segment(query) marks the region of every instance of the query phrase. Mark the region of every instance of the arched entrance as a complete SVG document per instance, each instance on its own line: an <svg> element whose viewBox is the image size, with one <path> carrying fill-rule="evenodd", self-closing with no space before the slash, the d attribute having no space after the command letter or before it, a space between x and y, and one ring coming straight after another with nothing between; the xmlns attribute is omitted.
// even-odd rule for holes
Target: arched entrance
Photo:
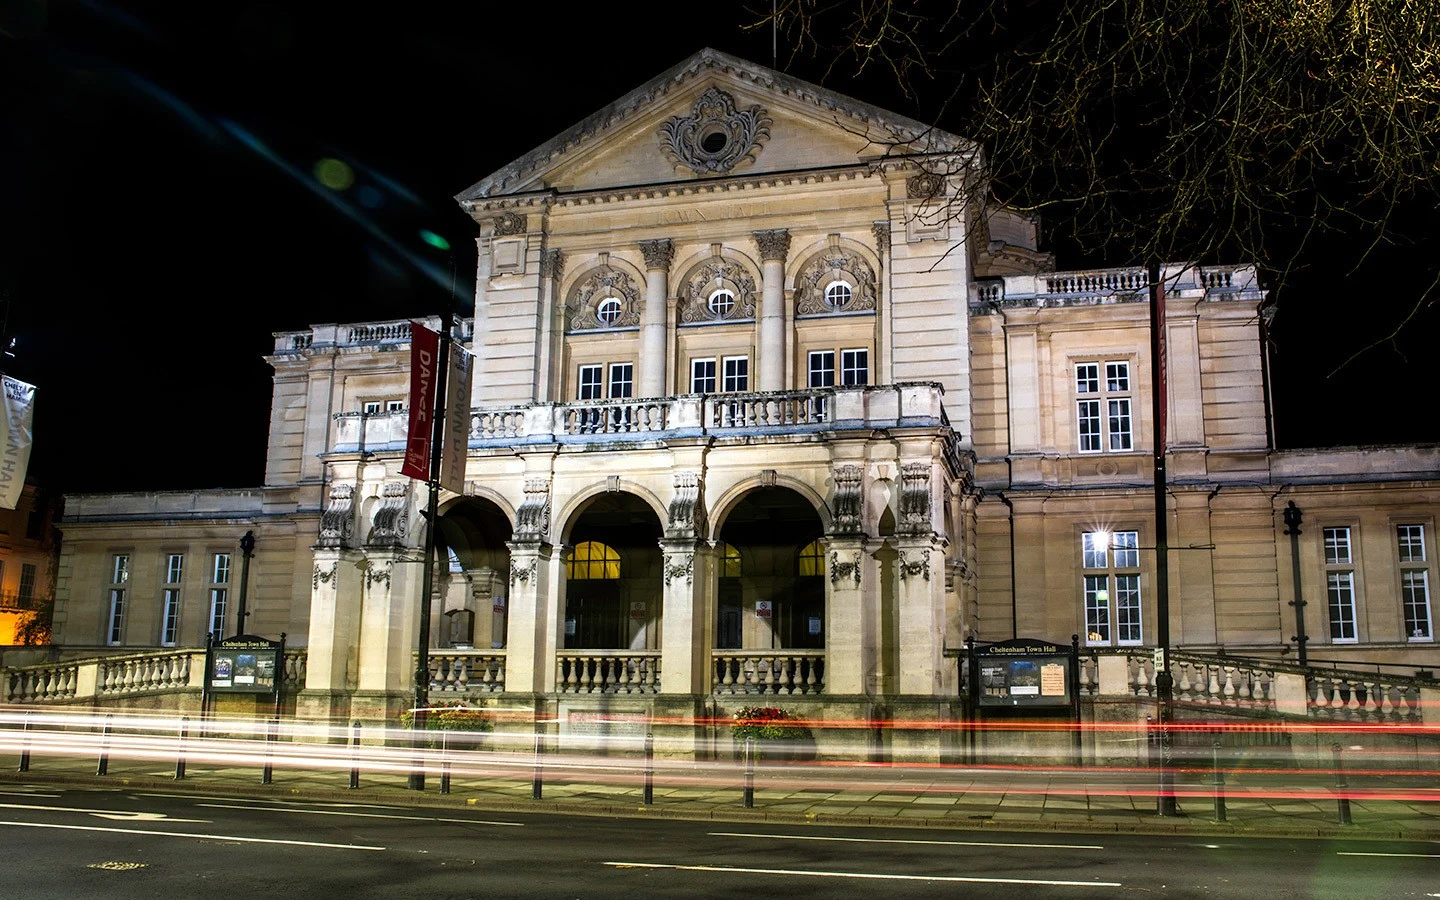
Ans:
<svg viewBox="0 0 1440 900"><path fill-rule="evenodd" d="M431 626L432 644L439 648L502 648L507 646L509 543L513 528L506 514L492 501L479 497L464 497L450 504L439 517L436 535L437 562Z"/></svg>
<svg viewBox="0 0 1440 900"><path fill-rule="evenodd" d="M638 497L621 491L597 495L576 516L568 534L561 569L565 579L562 648L566 650L658 650L660 643L663 559L658 543L664 530L653 508Z"/></svg>
<svg viewBox="0 0 1440 900"><path fill-rule="evenodd" d="M729 512L720 530L720 544L717 550L716 650L823 650L825 645L824 549L819 541L823 531L821 519L811 504L796 491L782 487L762 487L748 493Z"/></svg>

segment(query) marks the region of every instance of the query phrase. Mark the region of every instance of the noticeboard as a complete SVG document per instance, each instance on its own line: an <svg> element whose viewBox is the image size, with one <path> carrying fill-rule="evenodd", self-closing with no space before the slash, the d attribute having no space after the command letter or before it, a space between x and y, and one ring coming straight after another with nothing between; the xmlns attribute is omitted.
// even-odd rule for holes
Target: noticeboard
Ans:
<svg viewBox="0 0 1440 900"><path fill-rule="evenodd" d="M979 706L992 708L1069 707L1074 699L1072 656L1070 648L1033 640L1016 640L974 648L975 700Z"/></svg>
<svg viewBox="0 0 1440 900"><path fill-rule="evenodd" d="M277 690L277 674L280 670L283 642L242 635L212 644L208 658L206 676L206 688L213 693L237 693L274 694Z"/></svg>

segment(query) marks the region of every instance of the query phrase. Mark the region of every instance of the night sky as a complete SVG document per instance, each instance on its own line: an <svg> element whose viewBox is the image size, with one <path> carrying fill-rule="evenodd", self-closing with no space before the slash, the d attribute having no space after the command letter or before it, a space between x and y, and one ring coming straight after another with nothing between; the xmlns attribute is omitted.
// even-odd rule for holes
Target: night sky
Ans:
<svg viewBox="0 0 1440 900"><path fill-rule="evenodd" d="M673 4L503 4L486 3L326 4L219 2L153 4L16 0L0 16L0 285L9 298L9 330L18 344L4 371L38 385L32 473L48 488L64 492L258 486L262 480L269 405L271 333L319 324L438 314L450 289L450 261L420 237L425 228L453 244L460 291L468 300L473 284L475 227L450 198L464 188L706 45L768 65L771 35L740 28L756 17L738 4L710 4L692 20ZM1374 351L1329 379L1332 368L1404 317L1401 297L1421 286L1412 248L1383 249L1368 268L1353 270L1354 241L1335 238L1317 246L1282 295L1273 351L1279 441L1282 447L1440 440L1434 400L1440 357L1426 345L1440 327L1434 306L1413 321L1397 346ZM842 64L825 83L833 89L923 120L934 116L933 97L901 98L879 73L857 81ZM1045 225L1061 269L1138 263L1124 258L1085 259L1066 247L1063 221ZM334 191L317 181L317 162L344 162L337 185ZM787 66L797 77L821 81L824 61L805 59ZM965 133L963 122L941 121L948 130Z"/></svg>

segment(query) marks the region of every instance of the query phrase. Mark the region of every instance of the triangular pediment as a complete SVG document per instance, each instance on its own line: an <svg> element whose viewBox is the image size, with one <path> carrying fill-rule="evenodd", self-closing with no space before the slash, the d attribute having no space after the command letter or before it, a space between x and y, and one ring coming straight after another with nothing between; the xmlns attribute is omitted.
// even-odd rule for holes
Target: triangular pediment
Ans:
<svg viewBox="0 0 1440 900"><path fill-rule="evenodd" d="M707 48L590 116L456 196L461 203L537 191L572 192L848 166L899 152L951 152L972 147L965 139L818 86Z"/></svg>

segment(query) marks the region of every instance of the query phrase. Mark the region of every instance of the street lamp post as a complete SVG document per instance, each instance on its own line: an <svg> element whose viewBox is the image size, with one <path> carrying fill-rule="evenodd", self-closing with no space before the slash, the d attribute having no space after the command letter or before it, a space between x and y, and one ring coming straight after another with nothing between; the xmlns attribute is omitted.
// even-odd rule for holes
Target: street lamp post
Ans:
<svg viewBox="0 0 1440 900"><path fill-rule="evenodd" d="M1303 520L1303 514L1292 499L1283 511L1283 520L1287 528L1285 532L1291 539L1292 573L1294 598L1290 603L1295 609L1296 635L1290 639L1297 644L1299 665L1303 666L1307 665L1307 636L1304 614L1305 602L1302 595L1301 570L1298 539L1301 533L1300 526Z"/></svg>
<svg viewBox="0 0 1440 900"><path fill-rule="evenodd" d="M1168 583L1168 539L1166 459L1167 421L1165 301L1161 267L1156 263L1150 263L1148 271L1150 309L1153 448L1156 568L1155 574L1157 627L1156 677L1155 681L1158 697L1157 725L1159 733L1162 761L1157 802L1157 814L1165 818L1180 815L1174 793L1172 763L1172 744L1169 726L1173 716L1173 680L1170 670L1170 625Z"/></svg>
<svg viewBox="0 0 1440 900"><path fill-rule="evenodd" d="M256 543L253 531L247 530L240 540L239 545L242 552L242 562L236 632L238 634L246 634L248 575L250 563Z"/></svg>

